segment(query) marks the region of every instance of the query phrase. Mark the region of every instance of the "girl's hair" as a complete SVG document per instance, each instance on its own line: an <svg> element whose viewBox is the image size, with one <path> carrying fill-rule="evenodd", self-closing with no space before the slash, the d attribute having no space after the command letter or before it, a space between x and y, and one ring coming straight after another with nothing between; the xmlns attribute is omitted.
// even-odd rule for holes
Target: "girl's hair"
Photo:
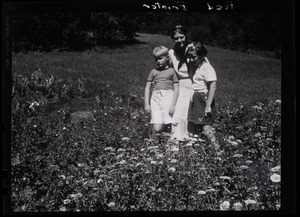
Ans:
<svg viewBox="0 0 300 217"><path fill-rule="evenodd" d="M201 58L203 58L207 56L208 52L207 50L201 42L192 42L191 47L190 45L187 51L188 54L190 52L188 51L195 50L196 50L197 57L198 55Z"/></svg>
<svg viewBox="0 0 300 217"><path fill-rule="evenodd" d="M164 46L160 45L160 46L155 47L153 51L153 55L154 57L163 56L167 56L168 54L168 48Z"/></svg>
<svg viewBox="0 0 300 217"><path fill-rule="evenodd" d="M171 39L174 39L174 35L177 33L179 33L185 35L186 39L188 36L188 30L184 27L180 25L178 25L172 30L171 35Z"/></svg>

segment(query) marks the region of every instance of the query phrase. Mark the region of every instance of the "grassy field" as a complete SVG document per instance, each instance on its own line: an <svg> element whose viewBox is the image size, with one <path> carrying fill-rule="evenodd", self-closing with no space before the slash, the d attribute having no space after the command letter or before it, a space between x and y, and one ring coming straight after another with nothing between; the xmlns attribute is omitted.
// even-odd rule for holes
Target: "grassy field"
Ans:
<svg viewBox="0 0 300 217"><path fill-rule="evenodd" d="M13 59L13 73L29 75L39 68L40 68L45 75L53 75L58 78L63 79L77 80L78 78L89 81L89 88L92 94L96 95L99 81L106 81L110 83L112 88L118 92L124 94L135 94L139 97L143 97L144 85L149 72L155 66L152 54L152 50L156 45L161 44L171 48L173 44L172 40L168 36L156 35L140 34L139 40L144 43L115 49L100 48L96 51L51 53L32 53L24 55L15 55ZM229 102L237 106L240 104L247 105L251 105L258 101L265 103L281 98L281 60L275 59L267 58L230 51L207 46L209 52L208 57L210 61L215 68L218 78L218 88L216 96L216 102L220 107Z"/></svg>
<svg viewBox="0 0 300 217"><path fill-rule="evenodd" d="M218 114L215 126L216 136L223 151L215 152L200 135L181 143L169 139L169 134L163 133L164 143L157 147L148 137L150 116L144 112L143 105L144 86L149 72L155 65L151 54L154 47L160 43L171 48L172 42L168 36L140 34L140 44L111 49L102 47L90 51L13 54L12 66L13 72L11 146L11 208L13 212L118 211L183 211L264 210L279 210L281 202L281 62L278 60L239 53L208 46L209 59L216 70L218 78L218 87L216 95Z"/></svg>

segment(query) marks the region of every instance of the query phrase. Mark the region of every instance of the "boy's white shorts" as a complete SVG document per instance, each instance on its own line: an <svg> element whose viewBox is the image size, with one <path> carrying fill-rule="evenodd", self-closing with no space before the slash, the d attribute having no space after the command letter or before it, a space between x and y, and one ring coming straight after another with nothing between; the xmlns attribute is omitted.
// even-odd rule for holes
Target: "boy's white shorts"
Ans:
<svg viewBox="0 0 300 217"><path fill-rule="evenodd" d="M173 97L173 90L153 90L150 102L151 114L151 119L150 123L153 124L168 124L172 123L172 118L169 114L169 109L172 103Z"/></svg>

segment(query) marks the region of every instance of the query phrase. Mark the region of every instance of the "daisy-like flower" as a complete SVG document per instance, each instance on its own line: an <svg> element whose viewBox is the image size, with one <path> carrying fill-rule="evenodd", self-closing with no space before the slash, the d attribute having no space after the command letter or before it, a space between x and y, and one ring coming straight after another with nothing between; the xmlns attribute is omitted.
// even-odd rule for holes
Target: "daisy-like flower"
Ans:
<svg viewBox="0 0 300 217"><path fill-rule="evenodd" d="M251 199L248 199L243 202L247 205L246 206L249 204L256 204L256 201Z"/></svg>
<svg viewBox="0 0 300 217"><path fill-rule="evenodd" d="M173 167L171 167L167 170L170 172L175 172L177 170Z"/></svg>
<svg viewBox="0 0 300 217"><path fill-rule="evenodd" d="M236 154L231 157L243 157L243 155L241 154Z"/></svg>
<svg viewBox="0 0 300 217"><path fill-rule="evenodd" d="M108 151L112 151L115 150L111 147L107 147L103 150Z"/></svg>
<svg viewBox="0 0 300 217"><path fill-rule="evenodd" d="M227 176L221 176L218 178L226 180L231 180L231 178Z"/></svg>
<svg viewBox="0 0 300 217"><path fill-rule="evenodd" d="M126 164L126 160L122 160L118 163L121 164L123 164L121 165Z"/></svg>
<svg viewBox="0 0 300 217"><path fill-rule="evenodd" d="M72 201L69 199L65 199L63 202L65 205L70 203Z"/></svg>
<svg viewBox="0 0 300 217"><path fill-rule="evenodd" d="M169 150L166 151L173 152L178 152L179 150L179 148L175 146L173 146L167 149Z"/></svg>
<svg viewBox="0 0 300 217"><path fill-rule="evenodd" d="M67 211L67 210L64 206L60 208L60 211L63 212Z"/></svg>
<svg viewBox="0 0 300 217"><path fill-rule="evenodd" d="M251 160L246 160L245 163L248 164L252 164L254 162Z"/></svg>
<svg viewBox="0 0 300 217"><path fill-rule="evenodd" d="M205 191L201 190L199 192L198 190L198 195L205 195L207 193Z"/></svg>
<svg viewBox="0 0 300 217"><path fill-rule="evenodd" d="M271 181L276 183L281 182L281 176L278 174L274 174L270 176Z"/></svg>
<svg viewBox="0 0 300 217"><path fill-rule="evenodd" d="M116 151L119 152L125 152L126 150L122 148L120 148Z"/></svg>
<svg viewBox="0 0 300 217"><path fill-rule="evenodd" d="M237 202L233 204L232 209L235 211L239 211L243 209L243 204L239 202Z"/></svg>
<svg viewBox="0 0 300 217"><path fill-rule="evenodd" d="M219 182L215 182L214 185L215 186L220 186L220 183Z"/></svg>
<svg viewBox="0 0 300 217"><path fill-rule="evenodd" d="M173 159L169 162L173 163L177 163L177 160L175 159Z"/></svg>
<svg viewBox="0 0 300 217"><path fill-rule="evenodd" d="M151 163L150 164L156 165L157 163L158 162L153 160L149 162Z"/></svg>
<svg viewBox="0 0 300 217"><path fill-rule="evenodd" d="M187 143L187 144L182 147L190 147L194 144L190 143Z"/></svg>
<svg viewBox="0 0 300 217"><path fill-rule="evenodd" d="M279 165L270 169L271 172L279 172L281 170L281 166Z"/></svg>
<svg viewBox="0 0 300 217"><path fill-rule="evenodd" d="M228 201L223 201L220 205L220 210L225 211L225 210L229 210L230 206L230 202Z"/></svg>
<svg viewBox="0 0 300 217"><path fill-rule="evenodd" d="M249 167L245 165L242 165L238 168L243 169L248 169Z"/></svg>
<svg viewBox="0 0 300 217"><path fill-rule="evenodd" d="M234 141L229 142L232 144L230 145L237 146L238 144L238 142Z"/></svg>
<svg viewBox="0 0 300 217"><path fill-rule="evenodd" d="M110 202L108 205L108 207L114 207L115 205L115 203L114 202Z"/></svg>
<svg viewBox="0 0 300 217"><path fill-rule="evenodd" d="M131 139L128 137L122 137L121 140L124 141L129 141Z"/></svg>
<svg viewBox="0 0 300 217"><path fill-rule="evenodd" d="M80 167L84 167L86 165L83 163L78 163L77 166Z"/></svg>
<svg viewBox="0 0 300 217"><path fill-rule="evenodd" d="M156 157L158 159L163 158L165 156L162 154L157 154Z"/></svg>
<svg viewBox="0 0 300 217"><path fill-rule="evenodd" d="M256 109L261 110L263 108L259 106L254 105L256 106L252 106L253 109Z"/></svg>
<svg viewBox="0 0 300 217"><path fill-rule="evenodd" d="M261 136L260 132L257 133L253 136L257 137L260 137Z"/></svg>
<svg viewBox="0 0 300 217"><path fill-rule="evenodd" d="M82 197L82 194L80 193L76 193L78 194L70 194L70 197L76 200L77 200Z"/></svg>
<svg viewBox="0 0 300 217"><path fill-rule="evenodd" d="M210 188L206 190L206 194L208 192L213 192L217 191L213 188Z"/></svg>

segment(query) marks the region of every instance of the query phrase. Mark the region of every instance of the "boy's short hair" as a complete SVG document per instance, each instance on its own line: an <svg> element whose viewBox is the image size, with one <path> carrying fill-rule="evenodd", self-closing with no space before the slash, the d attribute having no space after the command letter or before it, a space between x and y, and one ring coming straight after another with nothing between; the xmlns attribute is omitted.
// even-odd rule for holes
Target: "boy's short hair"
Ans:
<svg viewBox="0 0 300 217"><path fill-rule="evenodd" d="M155 47L153 51L153 55L154 57L163 56L167 56L168 54L168 48L164 46L160 46L162 45Z"/></svg>

